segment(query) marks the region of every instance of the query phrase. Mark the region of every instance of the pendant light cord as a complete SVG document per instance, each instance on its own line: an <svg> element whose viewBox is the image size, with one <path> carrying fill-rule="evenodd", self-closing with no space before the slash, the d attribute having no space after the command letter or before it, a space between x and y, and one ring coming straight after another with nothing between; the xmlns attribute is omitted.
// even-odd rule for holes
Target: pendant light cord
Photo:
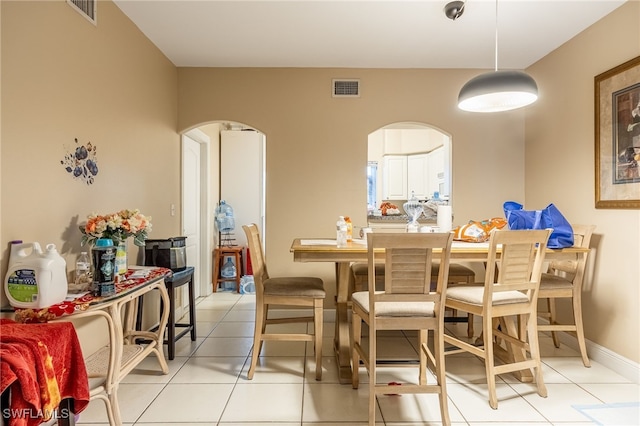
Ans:
<svg viewBox="0 0 640 426"><path fill-rule="evenodd" d="M495 5L495 71L498 71L498 0L496 0Z"/></svg>

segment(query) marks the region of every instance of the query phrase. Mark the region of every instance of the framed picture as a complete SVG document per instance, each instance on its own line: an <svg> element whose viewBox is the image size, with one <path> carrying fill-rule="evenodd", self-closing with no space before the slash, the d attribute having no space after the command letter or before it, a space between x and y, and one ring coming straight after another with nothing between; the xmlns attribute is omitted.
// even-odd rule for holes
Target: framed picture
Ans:
<svg viewBox="0 0 640 426"><path fill-rule="evenodd" d="M595 77L595 207L614 209L640 209L640 56L624 63Z"/></svg>

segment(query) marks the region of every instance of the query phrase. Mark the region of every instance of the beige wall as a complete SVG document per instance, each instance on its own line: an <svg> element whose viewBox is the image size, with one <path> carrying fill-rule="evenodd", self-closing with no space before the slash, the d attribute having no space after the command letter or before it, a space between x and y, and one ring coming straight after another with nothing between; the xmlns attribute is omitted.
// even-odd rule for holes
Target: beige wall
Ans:
<svg viewBox="0 0 640 426"><path fill-rule="evenodd" d="M161 238L180 235L180 215L170 216L170 203L180 205L180 143L176 131L177 109L177 70L111 2L98 2L98 27L91 24L64 2L2 1L2 75L1 216L2 278L7 266L8 241L18 239L28 242L55 243L67 260L67 270L72 272L82 236L77 227L92 212L105 213L127 208L136 208L153 217L152 237ZM83 145L90 141L97 149L99 171L94 184L88 185L72 178L60 164L69 147L75 147L74 137ZM130 253L135 256L137 249L130 243Z"/></svg>
<svg viewBox="0 0 640 426"><path fill-rule="evenodd" d="M506 200L525 201L532 209L554 201L572 221L597 224L595 270L587 292L587 337L593 341L638 363L637 331L640 222L639 211L593 210L593 76L637 54L639 3L631 2L530 68L540 85L541 99L537 105L522 111L482 116L459 111L454 104L459 88L478 70L281 69L216 69L182 68L177 70L110 1L99 2L98 27L91 25L63 2L2 1L1 75L0 214L1 276L5 274L8 240L56 242L71 265L80 247L77 226L88 214L135 206L153 217L155 238L179 234L180 216L170 217L169 206L180 202L180 153L178 132L217 120L245 123L267 134L267 254L272 275L317 274L333 285L332 265L294 263L288 249L294 236L331 237L338 214L351 215L356 225L365 223L367 135L382 126L399 121L423 122L452 135L453 157L453 197L455 224L502 215L501 204ZM98 145L100 173L92 186L71 179L60 164L66 146L73 145L73 138ZM362 96L358 99L335 99L330 96L331 78L361 78Z"/></svg>
<svg viewBox="0 0 640 426"><path fill-rule="evenodd" d="M638 335L640 292L640 210L626 210L595 209L594 144L594 77L640 54L640 2L629 2L529 68L540 87L540 100L526 112L526 202L532 208L540 208L553 201L573 223L593 224L597 226L593 239L592 268L583 293L586 338L636 362L640 362L640 351Z"/></svg>

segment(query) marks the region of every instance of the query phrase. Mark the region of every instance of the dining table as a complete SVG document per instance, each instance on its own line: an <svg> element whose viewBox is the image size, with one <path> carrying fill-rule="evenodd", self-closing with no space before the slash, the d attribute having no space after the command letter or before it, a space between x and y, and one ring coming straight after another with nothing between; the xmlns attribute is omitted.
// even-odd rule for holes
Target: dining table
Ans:
<svg viewBox="0 0 640 426"><path fill-rule="evenodd" d="M348 309L351 295L349 286L350 274L350 265L354 262L367 262L367 247L366 240L360 239L354 239L345 246L338 247L335 239L325 238L294 238L290 250L295 262L329 262L335 264L336 301L335 306L335 323L334 350L338 366L340 383L346 384L351 383L352 374ZM458 262L486 262L489 250L489 242L470 242L453 240L451 251L450 260ZM561 249L547 249L545 253L545 259L574 259L578 256L587 256L589 249L575 246ZM523 373L519 378L523 381L530 381L531 376ZM382 261L384 253L380 252L374 256Z"/></svg>

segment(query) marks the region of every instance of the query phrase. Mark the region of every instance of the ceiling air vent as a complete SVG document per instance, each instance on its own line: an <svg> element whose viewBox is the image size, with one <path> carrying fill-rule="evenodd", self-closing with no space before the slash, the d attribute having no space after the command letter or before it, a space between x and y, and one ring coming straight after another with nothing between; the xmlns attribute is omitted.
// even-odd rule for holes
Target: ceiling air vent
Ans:
<svg viewBox="0 0 640 426"><path fill-rule="evenodd" d="M360 97L359 79L334 79L332 86L332 97Z"/></svg>
<svg viewBox="0 0 640 426"><path fill-rule="evenodd" d="M97 24L97 0L67 0L67 3L73 7L77 11L88 20L95 25Z"/></svg>

